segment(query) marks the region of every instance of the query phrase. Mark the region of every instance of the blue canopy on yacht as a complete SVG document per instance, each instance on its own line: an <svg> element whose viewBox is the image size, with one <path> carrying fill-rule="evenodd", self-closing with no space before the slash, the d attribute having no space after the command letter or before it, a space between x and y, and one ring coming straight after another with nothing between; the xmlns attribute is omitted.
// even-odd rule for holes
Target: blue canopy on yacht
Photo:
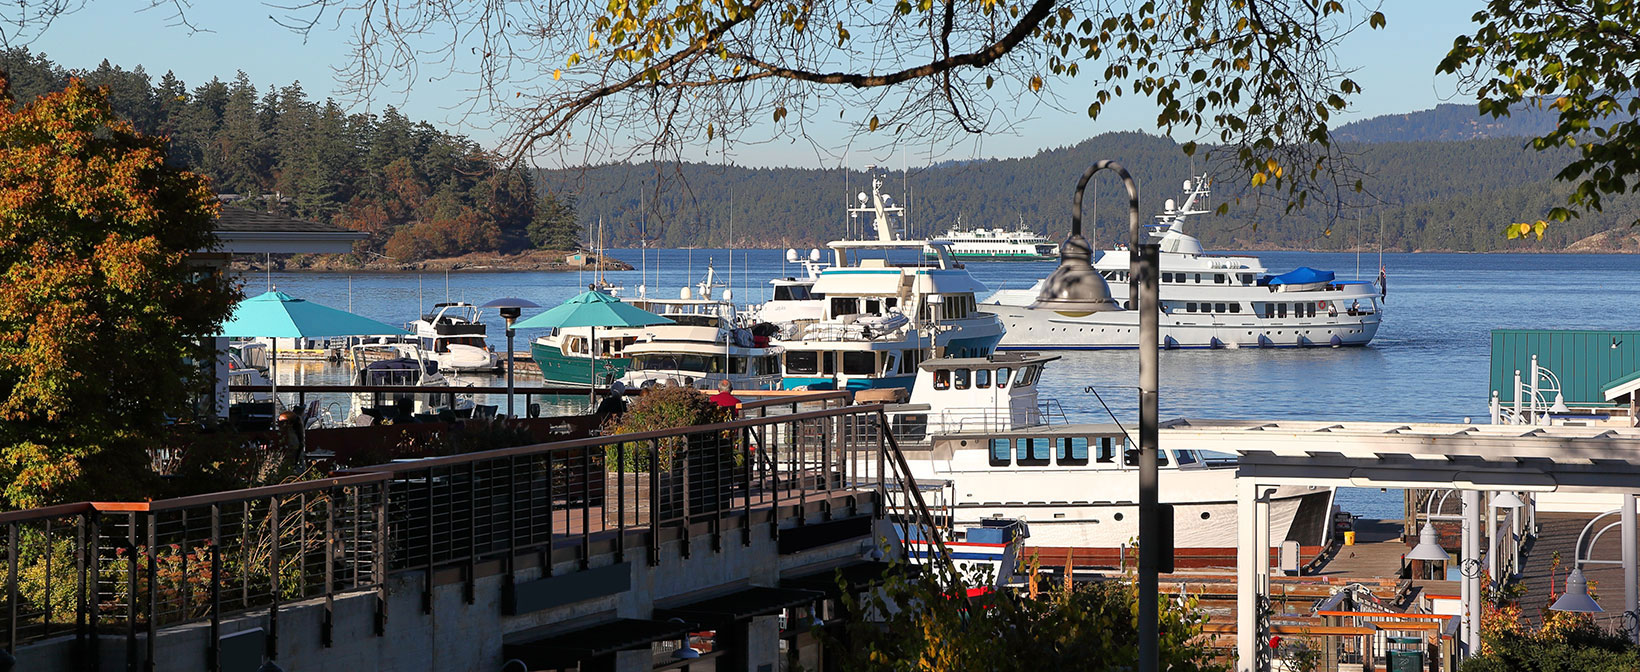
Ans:
<svg viewBox="0 0 1640 672"><path fill-rule="evenodd" d="M1262 277L1259 285L1292 285L1330 282L1335 279L1335 274L1331 271L1322 271L1307 267L1299 267L1284 274Z"/></svg>

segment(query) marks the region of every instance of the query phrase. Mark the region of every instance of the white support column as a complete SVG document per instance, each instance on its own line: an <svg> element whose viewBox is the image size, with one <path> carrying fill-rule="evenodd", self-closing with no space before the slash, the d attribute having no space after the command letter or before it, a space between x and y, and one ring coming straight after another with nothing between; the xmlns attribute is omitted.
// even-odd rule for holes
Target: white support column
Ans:
<svg viewBox="0 0 1640 672"><path fill-rule="evenodd" d="M1622 501L1621 524L1622 554L1622 565L1624 577L1624 613L1622 617L1622 628L1633 628L1628 634L1635 642L1640 642L1640 615L1640 564L1637 564L1637 529L1636 495L1632 493L1624 493Z"/></svg>
<svg viewBox="0 0 1640 672"><path fill-rule="evenodd" d="M1478 491L1465 489L1462 493L1463 513L1463 563L1460 577L1465 588L1464 612L1464 640L1470 656L1479 652L1479 625L1482 599L1481 576L1479 569L1481 509Z"/></svg>
<svg viewBox="0 0 1640 672"><path fill-rule="evenodd" d="M1488 491L1486 495L1486 517L1484 521L1484 529L1487 541L1486 555L1489 580L1493 582L1494 586L1501 585L1502 580L1499 574L1499 556L1504 547L1497 538L1497 508L1495 503L1496 493Z"/></svg>
<svg viewBox="0 0 1640 672"><path fill-rule="evenodd" d="M1258 588L1261 595L1268 595L1271 591L1271 564L1270 559L1271 537L1271 501L1269 493L1261 491L1256 491L1255 505L1256 515L1256 545L1258 554L1256 566L1258 575Z"/></svg>
<svg viewBox="0 0 1640 672"><path fill-rule="evenodd" d="M1236 482L1237 502L1237 653L1236 672L1255 672L1259 646L1257 629L1257 607L1258 597L1256 565L1257 561L1256 546L1257 541L1255 501L1257 490L1256 483L1248 478L1238 478Z"/></svg>

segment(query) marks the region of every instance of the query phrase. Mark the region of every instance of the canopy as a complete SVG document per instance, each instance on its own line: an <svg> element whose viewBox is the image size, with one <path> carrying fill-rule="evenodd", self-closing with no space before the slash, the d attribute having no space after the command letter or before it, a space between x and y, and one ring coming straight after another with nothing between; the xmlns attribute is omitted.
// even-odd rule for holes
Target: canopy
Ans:
<svg viewBox="0 0 1640 672"><path fill-rule="evenodd" d="M1291 271L1279 275L1267 276L1262 284L1271 285L1295 285L1332 282L1336 276L1332 271L1321 271L1308 267L1299 267Z"/></svg>
<svg viewBox="0 0 1640 672"><path fill-rule="evenodd" d="M282 292L275 290L241 301L235 308L232 316L222 327L217 336L232 338L270 337L275 338L324 338L342 336L377 335L395 335L407 333L403 329L344 311L290 296Z"/></svg>
<svg viewBox="0 0 1640 672"><path fill-rule="evenodd" d="M636 327L674 323L670 319L622 302L616 297L598 291L587 291L551 309L535 315L515 325L515 328Z"/></svg>

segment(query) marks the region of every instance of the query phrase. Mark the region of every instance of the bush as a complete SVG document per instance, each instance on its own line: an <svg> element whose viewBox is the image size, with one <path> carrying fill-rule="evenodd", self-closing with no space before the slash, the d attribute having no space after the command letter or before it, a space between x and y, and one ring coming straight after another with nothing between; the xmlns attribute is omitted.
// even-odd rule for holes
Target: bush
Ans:
<svg viewBox="0 0 1640 672"><path fill-rule="evenodd" d="M1601 631L1587 615L1547 611L1542 626L1533 629L1522 621L1518 607L1505 607L1483 623L1482 653L1464 662L1460 672L1632 672L1640 669L1640 651L1628 639Z"/></svg>
<svg viewBox="0 0 1640 672"><path fill-rule="evenodd" d="M608 433L625 434L665 430L722 423L732 419L730 410L717 404L701 392L683 387L656 387L647 391L631 403L626 413L618 418L612 418ZM625 453L625 464L627 471L649 471L649 449L647 444L633 442L608 447L608 464L615 465L620 458L618 451ZM658 448L662 470L670 469L673 456L685 446L686 437L678 436L660 440Z"/></svg>

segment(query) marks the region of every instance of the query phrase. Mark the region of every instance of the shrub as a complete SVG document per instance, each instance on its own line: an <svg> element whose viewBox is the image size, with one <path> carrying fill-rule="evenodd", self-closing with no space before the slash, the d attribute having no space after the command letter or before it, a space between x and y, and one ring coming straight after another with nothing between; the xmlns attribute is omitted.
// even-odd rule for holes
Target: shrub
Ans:
<svg viewBox="0 0 1640 672"><path fill-rule="evenodd" d="M647 391L631 403L626 413L615 420L607 432L614 434L628 434L714 424L731 420L730 409L720 406L698 391L682 387L656 387ZM631 442L608 447L607 461L612 465L618 464L619 452L625 452L625 466L628 471L645 471L649 469L649 449L646 443ZM659 469L670 469L673 456L686 445L686 437L678 436L659 440Z"/></svg>

